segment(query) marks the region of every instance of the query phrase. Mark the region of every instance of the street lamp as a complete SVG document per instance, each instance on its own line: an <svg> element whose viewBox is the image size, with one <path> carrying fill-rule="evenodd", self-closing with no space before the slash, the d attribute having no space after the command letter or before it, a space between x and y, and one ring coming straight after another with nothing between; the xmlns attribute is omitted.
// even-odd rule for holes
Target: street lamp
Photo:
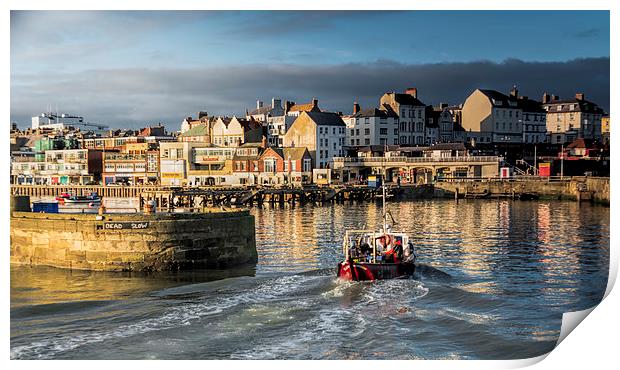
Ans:
<svg viewBox="0 0 620 370"><path fill-rule="evenodd" d="M289 185L292 185L291 176L291 156L289 153L288 158L288 179Z"/></svg>

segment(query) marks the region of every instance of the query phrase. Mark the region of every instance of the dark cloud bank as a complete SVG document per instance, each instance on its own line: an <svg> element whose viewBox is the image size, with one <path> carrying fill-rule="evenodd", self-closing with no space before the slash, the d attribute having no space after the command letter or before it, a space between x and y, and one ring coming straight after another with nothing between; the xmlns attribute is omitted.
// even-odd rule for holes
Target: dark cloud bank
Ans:
<svg viewBox="0 0 620 370"><path fill-rule="evenodd" d="M364 107L376 106L379 98L385 91L401 91L408 87L417 87L420 99L427 104L447 103L460 104L476 88L487 88L507 92L513 84L517 85L521 94L539 99L545 91L568 98L579 92L585 93L586 97L608 110L610 83L610 59L605 57L580 59L563 62L526 62L514 59L499 63L485 61L464 63L445 63L414 65L402 64L385 60L370 64L347 64L323 66L288 65L253 65L191 69L131 69L93 70L72 74L20 75L12 76L11 97L11 120L23 126L29 125L31 116L40 113L50 104L62 111L84 115L88 121L105 123L115 127L138 127L162 121L169 129L177 130L183 117L205 109L211 114L243 114L246 108L254 107L256 99L269 101L273 96L305 103L315 96L323 109L350 113L353 101L357 100Z"/></svg>

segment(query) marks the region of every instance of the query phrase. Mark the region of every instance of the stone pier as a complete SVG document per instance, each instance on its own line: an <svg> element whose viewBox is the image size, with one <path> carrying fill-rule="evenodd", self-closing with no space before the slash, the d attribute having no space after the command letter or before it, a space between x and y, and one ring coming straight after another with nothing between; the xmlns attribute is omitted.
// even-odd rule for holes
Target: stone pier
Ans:
<svg viewBox="0 0 620 370"><path fill-rule="evenodd" d="M217 209L199 213L116 214L105 214L101 216L94 214L38 213L13 211L11 215L10 236L11 241L10 254L12 263L49 266L74 269L120 271L149 271L206 268L219 268L257 262L254 218L247 210L221 211Z"/></svg>

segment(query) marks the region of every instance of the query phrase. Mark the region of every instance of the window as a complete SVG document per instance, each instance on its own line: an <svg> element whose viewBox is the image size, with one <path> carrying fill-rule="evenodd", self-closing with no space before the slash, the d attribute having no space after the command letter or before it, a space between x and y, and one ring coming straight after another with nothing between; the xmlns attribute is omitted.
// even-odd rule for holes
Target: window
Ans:
<svg viewBox="0 0 620 370"><path fill-rule="evenodd" d="M354 131L355 133L354 129L349 130L351 131L351 136L354 136L355 135Z"/></svg>
<svg viewBox="0 0 620 370"><path fill-rule="evenodd" d="M388 133L388 132L387 128L381 128L380 131L380 135L387 135Z"/></svg>
<svg viewBox="0 0 620 370"><path fill-rule="evenodd" d="M396 135L397 137L398 133L399 133L397 128L395 128L394 131L394 135Z"/></svg>
<svg viewBox="0 0 620 370"><path fill-rule="evenodd" d="M284 160L284 172L289 172L289 160Z"/></svg>
<svg viewBox="0 0 620 370"><path fill-rule="evenodd" d="M369 145L370 144L370 140L371 139L367 138L365 140L365 145Z"/></svg>
<svg viewBox="0 0 620 370"><path fill-rule="evenodd" d="M369 124L370 122L369 123L369 119L370 118L366 117L364 122L365 124Z"/></svg>
<svg viewBox="0 0 620 370"><path fill-rule="evenodd" d="M303 171L306 172L310 172L312 170L311 163L311 159L309 159L305 158L303 164Z"/></svg>
<svg viewBox="0 0 620 370"><path fill-rule="evenodd" d="M364 134L366 135L370 135L370 130L371 129L367 128L364 130Z"/></svg>

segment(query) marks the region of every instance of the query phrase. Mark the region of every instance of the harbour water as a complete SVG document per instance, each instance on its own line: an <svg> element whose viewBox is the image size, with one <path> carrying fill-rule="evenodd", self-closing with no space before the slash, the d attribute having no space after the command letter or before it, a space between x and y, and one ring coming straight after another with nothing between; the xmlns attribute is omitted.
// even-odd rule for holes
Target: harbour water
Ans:
<svg viewBox="0 0 620 370"><path fill-rule="evenodd" d="M591 307L599 302L606 288L609 259L609 208L584 203L552 201L502 201L492 200L454 201L431 200L392 203L390 207L399 229L408 232L416 242L420 267L413 279L359 283L338 281L334 270L341 257L342 236L347 228L376 228L381 222L380 203L251 209L256 218L259 264L231 270L148 274L71 271L41 267L11 266L11 359L505 359L533 357L552 350L559 336L562 313Z"/></svg>

